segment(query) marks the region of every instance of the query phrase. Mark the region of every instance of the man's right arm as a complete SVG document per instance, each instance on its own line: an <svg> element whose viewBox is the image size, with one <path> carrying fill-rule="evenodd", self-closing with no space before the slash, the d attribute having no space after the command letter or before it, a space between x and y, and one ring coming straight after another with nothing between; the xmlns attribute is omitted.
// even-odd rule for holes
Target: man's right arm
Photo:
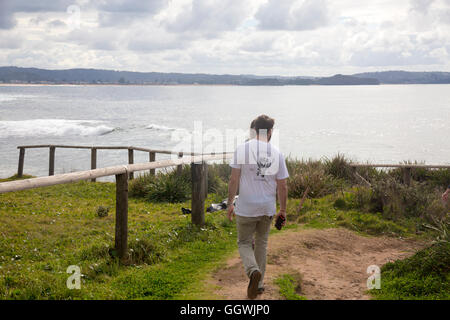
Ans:
<svg viewBox="0 0 450 320"><path fill-rule="evenodd" d="M280 209L278 213L275 218L276 219L281 215L284 219L283 226L285 225L286 221L286 210L288 194L287 179L280 179L282 180L277 180L277 190L278 198L280 206Z"/></svg>

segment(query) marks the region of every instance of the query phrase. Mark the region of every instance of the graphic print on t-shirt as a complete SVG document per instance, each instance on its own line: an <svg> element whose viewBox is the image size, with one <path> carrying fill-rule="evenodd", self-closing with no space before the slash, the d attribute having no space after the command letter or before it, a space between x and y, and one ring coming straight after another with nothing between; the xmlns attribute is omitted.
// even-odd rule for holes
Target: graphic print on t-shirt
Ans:
<svg viewBox="0 0 450 320"><path fill-rule="evenodd" d="M258 176L262 176L260 177L264 178L267 169L271 167L272 163L272 161L270 158L266 157L258 157L256 162L258 167L256 174Z"/></svg>

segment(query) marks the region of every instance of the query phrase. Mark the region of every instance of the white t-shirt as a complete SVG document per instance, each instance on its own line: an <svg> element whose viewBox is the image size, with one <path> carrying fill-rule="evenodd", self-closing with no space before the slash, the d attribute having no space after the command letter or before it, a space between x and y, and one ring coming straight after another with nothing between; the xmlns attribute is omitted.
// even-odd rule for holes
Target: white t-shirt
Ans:
<svg viewBox="0 0 450 320"><path fill-rule="evenodd" d="M276 200L277 180L285 179L289 177L284 157L277 148L266 142L253 139L237 147L230 165L233 168L241 169L239 188L239 196L236 202L235 213L240 216L253 217L265 215L271 216L276 214Z"/></svg>

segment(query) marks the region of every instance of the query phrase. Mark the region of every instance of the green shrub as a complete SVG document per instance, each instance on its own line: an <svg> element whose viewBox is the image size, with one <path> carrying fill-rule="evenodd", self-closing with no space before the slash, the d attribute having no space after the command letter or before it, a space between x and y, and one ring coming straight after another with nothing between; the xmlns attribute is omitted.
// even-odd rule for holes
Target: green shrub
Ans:
<svg viewBox="0 0 450 320"><path fill-rule="evenodd" d="M129 186L129 193L131 197L148 199L149 201L164 202L182 202L191 198L191 185L192 181L190 165L183 165L180 173L176 169L164 170L160 171L154 176L147 173L141 175L130 181ZM227 195L228 191L228 182L231 171L231 167L227 164L210 164L207 171L208 185L208 193L212 193L216 195L217 199L223 200Z"/></svg>
<svg viewBox="0 0 450 320"><path fill-rule="evenodd" d="M437 243L418 252L409 258L385 264L381 269L381 289L369 291L375 296L380 299L450 299L450 243Z"/></svg>
<svg viewBox="0 0 450 320"><path fill-rule="evenodd" d="M325 158L324 163L326 173L338 179L343 179L350 182L354 181L352 169L350 165L351 161L343 155L339 153L331 159Z"/></svg>
<svg viewBox="0 0 450 320"><path fill-rule="evenodd" d="M96 210L96 213L98 217L104 217L108 216L109 208L109 207L102 206L98 206Z"/></svg>
<svg viewBox="0 0 450 320"><path fill-rule="evenodd" d="M337 198L339 199L336 199L333 205L336 209L338 209L343 210L347 208L347 204L345 200L341 198Z"/></svg>
<svg viewBox="0 0 450 320"><path fill-rule="evenodd" d="M147 194L147 189L150 184L155 180L155 176L149 175L151 174L147 172L145 173L140 175L129 181L129 195L130 197L139 198L145 198Z"/></svg>
<svg viewBox="0 0 450 320"><path fill-rule="evenodd" d="M166 250L154 239L134 239L129 242L128 248L129 246L130 263L135 264L142 264L144 263L149 265L160 262L166 254Z"/></svg>
<svg viewBox="0 0 450 320"><path fill-rule="evenodd" d="M147 173L132 180L129 185L129 192L131 197L145 198L149 201L177 203L187 201L191 196L191 189L190 166L182 166L181 174L177 174L177 170L164 170L159 172L153 176Z"/></svg>
<svg viewBox="0 0 450 320"><path fill-rule="evenodd" d="M167 175L160 175L148 186L146 198L150 201L159 202L165 202L176 203L183 202L191 198L191 190L190 183L177 176L176 174L169 174Z"/></svg>
<svg viewBox="0 0 450 320"><path fill-rule="evenodd" d="M404 218L418 218L433 222L433 218L437 218L445 216L448 210L440 199L440 191L428 183L412 181L410 187L404 184L393 177L389 176L385 176L372 182L371 187L361 186L354 188L354 196L351 202L350 206L363 212L382 213L384 218L397 221Z"/></svg>
<svg viewBox="0 0 450 320"><path fill-rule="evenodd" d="M212 193L216 195L218 200L220 201L227 197L228 193L228 180L224 180L222 179L220 174L221 174L220 170L217 170L218 166L219 165L214 165L216 166L208 166L208 193Z"/></svg>
<svg viewBox="0 0 450 320"><path fill-rule="evenodd" d="M302 161L290 159L286 159L287 167L290 175L288 182L289 197L297 198L301 198L307 188L309 188L308 197L313 198L318 198L335 192L344 185L341 180L335 178L326 172L325 167L321 161L314 161L310 160L306 161Z"/></svg>
<svg viewBox="0 0 450 320"><path fill-rule="evenodd" d="M231 175L231 171L232 169L228 163L210 163L212 164L208 164L208 176L212 176L218 178L224 182L228 183L229 180Z"/></svg>

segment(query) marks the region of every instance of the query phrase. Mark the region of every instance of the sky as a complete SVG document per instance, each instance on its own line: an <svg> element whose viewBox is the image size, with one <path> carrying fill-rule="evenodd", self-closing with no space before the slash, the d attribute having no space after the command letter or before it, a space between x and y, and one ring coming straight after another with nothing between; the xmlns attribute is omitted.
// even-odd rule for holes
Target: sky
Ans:
<svg viewBox="0 0 450 320"><path fill-rule="evenodd" d="M327 76L339 73L350 74L361 72L391 70L424 71L450 71L450 0L250 0L76 0L0 0L0 66L34 67L51 69L94 68L148 72L177 72L192 73Z"/></svg>

